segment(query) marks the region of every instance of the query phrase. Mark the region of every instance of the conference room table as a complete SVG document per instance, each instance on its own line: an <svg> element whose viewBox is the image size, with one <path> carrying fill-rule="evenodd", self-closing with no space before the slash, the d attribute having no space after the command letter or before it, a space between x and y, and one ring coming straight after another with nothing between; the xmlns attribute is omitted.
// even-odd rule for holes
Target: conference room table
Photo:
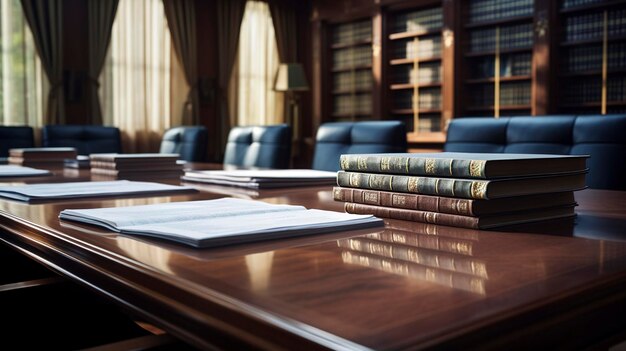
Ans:
<svg viewBox="0 0 626 351"><path fill-rule="evenodd" d="M334 201L331 186L258 191L185 183L197 187L199 192L169 196L94 198L30 204L0 199L0 240L23 254L116 303L135 316L200 349L365 349L388 350L413 349L572 349L608 347L626 338L626 192L588 189L576 192L577 218L514 226L486 231L385 219L385 227L339 232L201 249L156 239L118 234L97 227L61 221L58 216L63 209L113 207L220 198L228 195L279 204L297 204L312 208L343 211L343 203ZM88 170L72 171L58 169L53 176L5 180L4 184L14 184L93 180ZM193 164L196 169L220 168L214 165ZM166 183L179 184L176 178Z"/></svg>

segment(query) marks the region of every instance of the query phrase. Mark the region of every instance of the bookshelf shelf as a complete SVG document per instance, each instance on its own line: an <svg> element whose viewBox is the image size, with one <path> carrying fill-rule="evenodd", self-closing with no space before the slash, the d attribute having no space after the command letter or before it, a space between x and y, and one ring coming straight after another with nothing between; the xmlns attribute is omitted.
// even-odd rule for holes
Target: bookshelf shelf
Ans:
<svg viewBox="0 0 626 351"><path fill-rule="evenodd" d="M528 105L502 105L498 107L501 110L511 111L522 110L530 110L532 106ZM493 106L468 106L467 109L469 111L492 111L496 108L492 105Z"/></svg>
<svg viewBox="0 0 626 351"><path fill-rule="evenodd" d="M401 115L406 115L413 114L415 111L412 109L394 109L390 111L392 114ZM431 108L420 108L418 112L421 114L442 113L441 109Z"/></svg>
<svg viewBox="0 0 626 351"><path fill-rule="evenodd" d="M533 48L531 47L523 47L521 48L514 48L504 49L500 50L500 54L507 54L525 52L529 52L533 50ZM467 57L473 57L488 56L492 56L496 54L495 50L493 51L469 52L464 54Z"/></svg>
<svg viewBox="0 0 626 351"><path fill-rule="evenodd" d="M425 36L436 34L440 34L441 32L441 28L434 28L436 29L422 30L423 31L404 32L394 33L389 35L389 39L392 40L406 39L409 38Z"/></svg>
<svg viewBox="0 0 626 351"><path fill-rule="evenodd" d="M503 18L487 21L475 22L467 23L464 28L470 29L505 24L512 24L518 22L527 22L533 20L533 15L521 15L523 16L518 16Z"/></svg>
<svg viewBox="0 0 626 351"><path fill-rule="evenodd" d="M333 91L332 94L335 95L340 95L359 94L368 94L372 92L372 91L371 87L370 89L363 89L345 90L341 90Z"/></svg>
<svg viewBox="0 0 626 351"><path fill-rule="evenodd" d="M527 75L523 76L512 76L500 77L500 81L502 82L523 81L527 81L532 79L532 77ZM490 78L470 79L466 80L466 83L471 84L476 84L493 83L495 82L495 78L491 77Z"/></svg>
<svg viewBox="0 0 626 351"><path fill-rule="evenodd" d="M391 90L410 90L416 88L414 87L420 88L437 87L441 87L441 83L436 82L438 83L433 83L413 84L408 83L404 84L391 84L390 87Z"/></svg>
<svg viewBox="0 0 626 351"><path fill-rule="evenodd" d="M390 65L399 65L412 64L416 63L414 58L403 58L401 59L393 59L389 61ZM419 58L419 62L421 63L439 61L441 60L441 56L433 56L429 57Z"/></svg>
<svg viewBox="0 0 626 351"><path fill-rule="evenodd" d="M361 40L356 42L352 42L342 43L332 44L331 47L333 49L339 49L353 47L358 46L371 45L373 40L369 39L364 39L366 40Z"/></svg>

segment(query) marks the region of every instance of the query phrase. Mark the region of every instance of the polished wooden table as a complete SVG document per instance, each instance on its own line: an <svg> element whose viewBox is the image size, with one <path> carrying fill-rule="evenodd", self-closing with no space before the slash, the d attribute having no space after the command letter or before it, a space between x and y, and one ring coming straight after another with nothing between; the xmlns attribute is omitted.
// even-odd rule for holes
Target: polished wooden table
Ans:
<svg viewBox="0 0 626 351"><path fill-rule="evenodd" d="M217 198L229 194L270 202L341 211L342 203L333 202L330 186L252 193L226 188L199 186L200 193L172 196L77 200L32 205L0 199L0 240L37 261L115 301L132 313L199 348L320 349L482 349L577 348L603 346L619 341L626 327L626 192L587 190L576 193L578 219L506 228L500 231L480 231L389 220L384 229L353 231L209 249L194 249L168 242L115 234L101 229L60 221L57 214L64 209L139 205L153 203ZM77 181L91 179L85 171L70 173L57 171L55 176L13 181L19 182Z"/></svg>

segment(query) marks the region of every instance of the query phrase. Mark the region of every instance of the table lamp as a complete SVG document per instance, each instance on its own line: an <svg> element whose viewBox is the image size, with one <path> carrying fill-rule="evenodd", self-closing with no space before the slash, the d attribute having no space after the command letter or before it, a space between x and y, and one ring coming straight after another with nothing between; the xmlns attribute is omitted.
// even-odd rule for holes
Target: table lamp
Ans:
<svg viewBox="0 0 626 351"><path fill-rule="evenodd" d="M309 89L307 80L302 65L298 63L284 63L279 65L275 78L274 85L274 90L276 91L287 92L289 104L289 109L286 120L293 127L293 140L297 140L299 137L299 104L297 92L302 91L306 91Z"/></svg>

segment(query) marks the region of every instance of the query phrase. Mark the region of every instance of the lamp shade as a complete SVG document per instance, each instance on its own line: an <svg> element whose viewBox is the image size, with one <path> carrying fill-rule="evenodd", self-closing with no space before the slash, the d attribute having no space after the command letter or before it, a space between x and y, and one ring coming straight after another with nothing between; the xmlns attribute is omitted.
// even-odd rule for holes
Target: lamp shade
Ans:
<svg viewBox="0 0 626 351"><path fill-rule="evenodd" d="M274 90L279 91L305 91L309 89L308 84L302 65L298 63L284 63L279 66L274 83Z"/></svg>

